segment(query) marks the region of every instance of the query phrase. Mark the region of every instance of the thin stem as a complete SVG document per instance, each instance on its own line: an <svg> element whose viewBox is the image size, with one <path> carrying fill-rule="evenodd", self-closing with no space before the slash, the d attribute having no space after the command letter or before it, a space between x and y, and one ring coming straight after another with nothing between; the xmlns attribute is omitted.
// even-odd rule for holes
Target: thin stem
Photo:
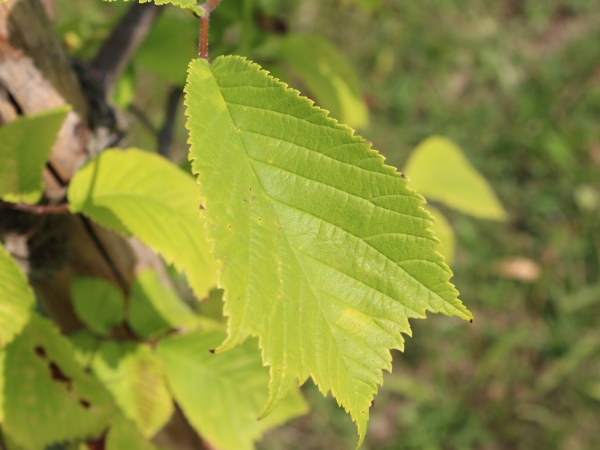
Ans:
<svg viewBox="0 0 600 450"><path fill-rule="evenodd" d="M48 205L31 205L23 203L11 203L0 201L0 209L10 209L22 211L27 212L38 215L57 214L65 214L69 213L68 204Z"/></svg>
<svg viewBox="0 0 600 450"><path fill-rule="evenodd" d="M215 7L219 4L221 0L207 0L202 6L204 12L200 20L200 35L199 50L198 57L207 61L210 61L208 55L208 41L209 19L210 14Z"/></svg>

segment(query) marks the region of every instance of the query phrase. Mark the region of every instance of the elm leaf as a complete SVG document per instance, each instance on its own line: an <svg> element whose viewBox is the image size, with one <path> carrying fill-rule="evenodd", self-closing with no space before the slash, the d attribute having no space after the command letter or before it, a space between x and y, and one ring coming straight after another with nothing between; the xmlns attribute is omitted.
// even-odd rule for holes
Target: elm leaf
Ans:
<svg viewBox="0 0 600 450"><path fill-rule="evenodd" d="M188 281L194 292L200 298L204 298L215 284L215 269L209 261L208 246L199 217L197 193L193 178L161 156L135 149L123 150L106 150L99 156L91 160L77 172L71 181L68 193L70 211L76 213L82 213L104 226L126 235L133 235L162 255L168 263L172 263L180 271L185 271Z"/></svg>
<svg viewBox="0 0 600 450"><path fill-rule="evenodd" d="M391 349L404 349L402 333L411 334L408 318L425 318L427 310L469 320L473 317L458 298L458 293L449 281L452 273L439 253L431 216L422 207L424 199L407 186L408 179L384 163L384 159L351 129L328 117L327 113L243 57L218 57L212 64L200 59L190 62L186 91L191 166L198 179L208 238L212 243L212 256L220 264L219 287L224 289L225 313L228 317L228 336L217 352L227 351L252 336L258 336L264 364L270 366L270 396L261 418L271 411L293 388L311 376L324 394L330 390L356 423L362 444L372 400L382 380L382 369L391 370Z"/></svg>

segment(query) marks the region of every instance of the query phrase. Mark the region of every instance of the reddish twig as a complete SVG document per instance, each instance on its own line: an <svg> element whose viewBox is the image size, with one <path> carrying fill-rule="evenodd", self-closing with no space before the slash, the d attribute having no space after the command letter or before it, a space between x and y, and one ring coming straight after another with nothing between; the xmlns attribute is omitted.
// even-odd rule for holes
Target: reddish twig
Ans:
<svg viewBox="0 0 600 450"><path fill-rule="evenodd" d="M48 205L31 205L23 203L12 203L0 201L0 209L10 209L22 211L27 212L38 215L57 214L65 214L69 213L68 204Z"/></svg>
<svg viewBox="0 0 600 450"><path fill-rule="evenodd" d="M200 35L199 50L198 57L207 61L209 61L208 52L208 40L209 18L210 14L215 7L219 4L221 0L207 0L202 6L204 12L201 18L200 23Z"/></svg>

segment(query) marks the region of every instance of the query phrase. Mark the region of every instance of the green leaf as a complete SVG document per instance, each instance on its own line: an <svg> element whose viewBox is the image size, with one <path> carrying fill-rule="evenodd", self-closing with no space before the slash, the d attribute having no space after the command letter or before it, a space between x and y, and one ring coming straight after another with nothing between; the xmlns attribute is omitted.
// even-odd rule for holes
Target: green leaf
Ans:
<svg viewBox="0 0 600 450"><path fill-rule="evenodd" d="M154 435L168 420L173 412L173 404L164 377L162 362L152 351L149 345L130 342L121 342L109 341L101 344L92 363L93 372L109 391L124 415L136 424L143 436L148 438Z"/></svg>
<svg viewBox="0 0 600 450"><path fill-rule="evenodd" d="M265 430L305 413L307 407L297 391L290 394L268 419L257 421L258 416L268 396L268 370L261 365L260 355L255 342L249 341L228 353L216 355L209 352L223 341L226 333L216 330L208 332L197 331L188 334L164 339L158 344L158 353L164 359L169 385L174 396L187 418L197 431L217 448L224 450L248 450L254 448L253 442L258 439Z"/></svg>
<svg viewBox="0 0 600 450"><path fill-rule="evenodd" d="M3 429L17 444L29 449L40 449L49 444L98 436L106 426L114 408L108 394L96 380L85 374L74 358L73 350L68 340L58 334L58 330L49 321L33 315L26 328L5 350L5 374L4 403L5 417Z"/></svg>
<svg viewBox="0 0 600 450"><path fill-rule="evenodd" d="M426 210L434 217L436 223L435 227L436 235L441 242L442 246L437 249L444 257L446 262L451 265L454 258L455 241L454 230L446 218L441 212L440 210L427 204Z"/></svg>
<svg viewBox="0 0 600 450"><path fill-rule="evenodd" d="M412 153L405 169L405 173L410 177L413 182L412 186L428 199L440 201L451 207L476 217L497 220L505 220L507 215L492 189L483 176L470 164L461 151L453 142L445 138L434 136L423 141Z"/></svg>
<svg viewBox="0 0 600 450"><path fill-rule="evenodd" d="M22 202L34 204L40 200L42 193L42 170L51 152L58 133L70 109L68 105L37 114L21 117L7 124L0 127L0 198L12 202Z"/></svg>
<svg viewBox="0 0 600 450"><path fill-rule="evenodd" d="M86 368L90 366L95 353L98 349L100 342L99 338L92 332L86 329L82 329L68 336L69 340L73 346L74 350L74 356L76 360L82 367Z"/></svg>
<svg viewBox="0 0 600 450"><path fill-rule="evenodd" d="M329 389L357 423L361 440L365 434L370 404L382 379L382 369L391 370L390 349L404 349L402 333L410 334L409 318L424 318L427 310L468 319L472 317L457 297L458 293L449 282L452 273L437 252L438 242L430 228L433 224L430 215L422 209L423 198L407 187L407 180L393 168L383 164L383 158L349 128L327 117L327 113L253 64L240 57L220 57L211 64L199 59L190 63L186 99L193 171L198 174L208 234L213 243L213 256L221 264L220 285L225 291L225 312L228 317L228 338L219 351L230 349L252 335L258 336L264 363L271 366L270 396L265 415L291 389L311 376L325 394Z"/></svg>
<svg viewBox="0 0 600 450"><path fill-rule="evenodd" d="M190 11L200 16L204 13L204 9L199 5L197 0L138 0L139 3L148 3L152 2L158 5L162 5L171 4ZM118 0L103 0L109 2L113 2ZM131 0L123 0L127 2Z"/></svg>
<svg viewBox="0 0 600 450"><path fill-rule="evenodd" d="M30 317L32 307L35 301L34 294L23 273L16 263L0 243L0 349L4 348L21 331L28 321Z"/></svg>
<svg viewBox="0 0 600 450"><path fill-rule="evenodd" d="M215 268L209 261L208 246L199 215L196 185L193 178L161 156L135 149L123 151L114 149L103 152L100 156L92 160L76 173L71 182L68 192L71 212L82 213L104 226L124 234L133 235L162 255L168 263L173 263L179 271L185 270L189 283L197 296L202 299L215 284Z"/></svg>
<svg viewBox="0 0 600 450"><path fill-rule="evenodd" d="M124 417L120 416L113 422L106 439L106 450L155 450L156 447L140 434L135 425Z"/></svg>
<svg viewBox="0 0 600 450"><path fill-rule="evenodd" d="M131 286L128 320L134 332L142 339L152 338L174 328L195 328L199 326L198 316L179 298L175 292L162 284L154 271L149 270L140 273Z"/></svg>
<svg viewBox="0 0 600 450"><path fill-rule="evenodd" d="M111 283L101 279L84 277L74 277L71 282L71 291L75 310L80 319L86 324L86 326L99 335L107 335L113 327L117 325L123 321L125 303L121 292Z"/></svg>
<svg viewBox="0 0 600 450"><path fill-rule="evenodd" d="M353 67L333 45L324 38L314 35L291 35L284 40L280 50L279 56L303 82L322 107L327 109L342 122L356 128L368 126L368 109L362 98L359 78Z"/></svg>

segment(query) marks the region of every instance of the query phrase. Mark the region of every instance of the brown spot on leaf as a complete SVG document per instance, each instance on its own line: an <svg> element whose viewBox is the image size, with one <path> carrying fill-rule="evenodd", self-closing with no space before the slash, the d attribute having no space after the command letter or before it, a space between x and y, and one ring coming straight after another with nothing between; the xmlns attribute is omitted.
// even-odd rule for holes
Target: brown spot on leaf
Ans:
<svg viewBox="0 0 600 450"><path fill-rule="evenodd" d="M41 358L46 358L46 352L44 348L40 346L36 346L34 349L35 354Z"/></svg>
<svg viewBox="0 0 600 450"><path fill-rule="evenodd" d="M89 409L91 407L91 403L88 401L84 399L79 399L79 403L86 409Z"/></svg>
<svg viewBox="0 0 600 450"><path fill-rule="evenodd" d="M69 392L72 388L72 380L65 375L61 370L54 362L50 361L49 367L51 372L51 376L53 380L58 382L64 384Z"/></svg>

